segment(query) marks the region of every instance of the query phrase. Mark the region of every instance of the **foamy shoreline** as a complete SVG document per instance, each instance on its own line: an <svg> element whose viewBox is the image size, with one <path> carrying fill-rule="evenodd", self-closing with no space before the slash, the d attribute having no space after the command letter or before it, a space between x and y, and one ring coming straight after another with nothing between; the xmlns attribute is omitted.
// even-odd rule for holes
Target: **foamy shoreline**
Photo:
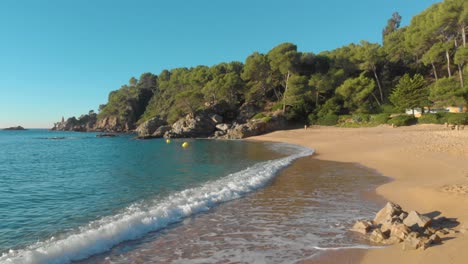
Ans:
<svg viewBox="0 0 468 264"><path fill-rule="evenodd" d="M450 218L454 218L461 223L456 228L468 227L468 130L452 131L441 125L417 125L417 126L394 128L387 127L361 128L314 127L306 130L300 129L274 132L266 135L250 138L256 140L282 142L296 144L315 149L317 159L347 162L356 162L378 171L394 180L377 188L376 192L386 199L399 204L406 208L416 210L422 213L437 213ZM374 249L365 251L363 258L353 257L351 262L374 263L466 263L468 256L468 235L459 233L437 246L431 247L424 251L404 251L398 246L394 246L383 249ZM335 256L347 261L356 252L351 251L348 256L340 253Z"/></svg>

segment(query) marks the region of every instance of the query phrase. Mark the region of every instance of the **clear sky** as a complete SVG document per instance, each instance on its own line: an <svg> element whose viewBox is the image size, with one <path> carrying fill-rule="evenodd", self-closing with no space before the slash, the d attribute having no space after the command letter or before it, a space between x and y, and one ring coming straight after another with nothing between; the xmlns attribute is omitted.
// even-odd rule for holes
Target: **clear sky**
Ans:
<svg viewBox="0 0 468 264"><path fill-rule="evenodd" d="M398 11L403 18L402 25L408 24L413 16L439 0L299 0L184 0L126 0L43 0L1 0L0 5L0 128L16 125L48 128L62 117L78 116L106 102L108 93L127 83L131 76L139 77L144 72L160 73L164 69L202 65L210 65L230 61L242 61L255 50L264 53L282 42L296 43L300 51L318 53L364 39L373 42L381 42L381 31L394 11Z"/></svg>

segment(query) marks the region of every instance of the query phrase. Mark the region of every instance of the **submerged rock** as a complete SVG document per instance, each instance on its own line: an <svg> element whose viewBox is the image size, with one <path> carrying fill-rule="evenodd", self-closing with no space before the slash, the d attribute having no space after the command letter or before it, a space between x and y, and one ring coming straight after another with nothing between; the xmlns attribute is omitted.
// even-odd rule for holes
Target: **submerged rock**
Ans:
<svg viewBox="0 0 468 264"><path fill-rule="evenodd" d="M103 137L117 137L117 135L112 133L105 133L101 134L97 134L96 137L102 138Z"/></svg>

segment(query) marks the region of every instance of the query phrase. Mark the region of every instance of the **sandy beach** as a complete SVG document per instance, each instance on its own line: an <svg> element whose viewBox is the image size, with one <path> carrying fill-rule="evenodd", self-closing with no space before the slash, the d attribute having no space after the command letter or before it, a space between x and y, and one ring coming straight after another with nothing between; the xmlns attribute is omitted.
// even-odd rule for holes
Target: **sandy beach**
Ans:
<svg viewBox="0 0 468 264"><path fill-rule="evenodd" d="M312 127L307 129L300 129L274 132L266 135L251 138L257 140L292 143L316 149L315 158L322 160L359 163L393 179L390 183L379 186L376 192L387 200L399 204L406 210L415 210L421 213L453 218L460 223L454 228L463 232L443 236L443 243L424 250L403 251L400 245L389 246L383 249L374 249L358 252L354 251L330 254L323 263L468 263L468 234L466 230L468 226L468 129L457 131L449 130L441 125L417 125L417 126L394 128L386 126L371 128Z"/></svg>

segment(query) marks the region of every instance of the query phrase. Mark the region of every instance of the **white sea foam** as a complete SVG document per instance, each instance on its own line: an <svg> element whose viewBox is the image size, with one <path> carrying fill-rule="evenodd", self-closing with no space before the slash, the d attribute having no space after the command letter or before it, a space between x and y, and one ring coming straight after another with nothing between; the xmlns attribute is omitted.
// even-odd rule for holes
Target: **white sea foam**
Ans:
<svg viewBox="0 0 468 264"><path fill-rule="evenodd" d="M383 246L379 246L361 245L356 245L354 246L333 247L321 247L315 246L311 248L313 248L320 251L334 251L350 249L369 249L382 248L386 248Z"/></svg>
<svg viewBox="0 0 468 264"><path fill-rule="evenodd" d="M40 242L21 250L13 250L0 256L0 263L70 263L71 261L84 259L92 255L104 252L120 242L139 238L151 231L156 231L193 214L206 211L223 202L235 199L264 186L273 178L279 170L287 166L295 159L313 154L313 150L286 144L275 144L277 148L287 148L289 156L274 160L263 162L215 181L207 183L199 187L188 189L174 194L152 205L135 204L127 208L121 213L92 222L77 231L62 238L52 238L46 241ZM289 152L294 149L294 153Z"/></svg>

